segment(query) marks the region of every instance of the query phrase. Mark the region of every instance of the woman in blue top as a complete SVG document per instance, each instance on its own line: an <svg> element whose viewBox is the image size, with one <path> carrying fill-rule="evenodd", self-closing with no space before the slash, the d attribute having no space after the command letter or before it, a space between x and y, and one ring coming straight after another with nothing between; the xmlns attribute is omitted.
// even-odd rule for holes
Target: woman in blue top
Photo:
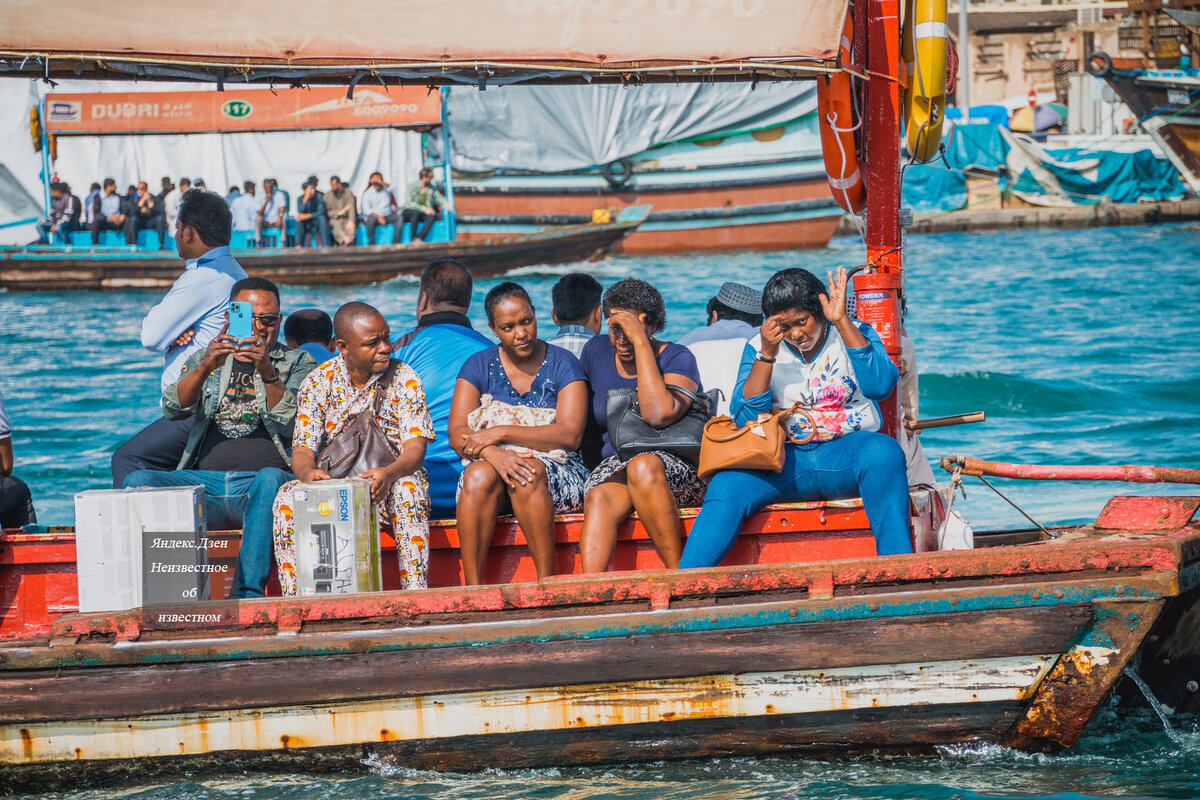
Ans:
<svg viewBox="0 0 1200 800"><path fill-rule="evenodd" d="M586 421L588 392L579 361L568 351L538 339L535 311L526 291L514 282L500 283L484 299L489 325L501 343L467 358L458 376L447 426L451 447L468 462L458 485L457 524L465 585L480 584L497 516L510 506L528 542L539 580L554 573L554 514L580 510L588 472L578 451Z"/></svg>
<svg viewBox="0 0 1200 800"><path fill-rule="evenodd" d="M636 388L641 415L648 424L661 428L674 423L689 411L691 400L667 388L668 383L699 392L701 382L695 358L686 347L654 338L666 323L665 305L659 292L647 282L630 278L612 285L602 296L602 313L608 320L609 336L596 336L584 346L580 359L592 392L591 411L603 433L603 460L588 478L580 543L583 573L606 571L615 547L618 525L635 510L667 567L677 568L682 551L682 527L678 507L699 505L705 490L694 465L669 452L650 451L624 461L616 455L607 432L607 395L610 388Z"/></svg>
<svg viewBox="0 0 1200 800"><path fill-rule="evenodd" d="M904 453L895 439L877 432L883 420L876 402L889 396L900 377L877 334L868 324L847 318L845 307L847 276L844 268L829 277L830 291L808 271L796 268L779 271L768 281L763 294L764 325L745 347L731 403L732 417L743 426L761 414L799 404L816 420L816 439L805 445L786 444L783 471L731 470L719 472L711 479L703 507L689 535L680 567L715 566L727 555L748 516L771 503L861 497L881 556L911 552L908 511L909 497ZM796 438L803 439L811 432L800 414L784 421Z"/></svg>

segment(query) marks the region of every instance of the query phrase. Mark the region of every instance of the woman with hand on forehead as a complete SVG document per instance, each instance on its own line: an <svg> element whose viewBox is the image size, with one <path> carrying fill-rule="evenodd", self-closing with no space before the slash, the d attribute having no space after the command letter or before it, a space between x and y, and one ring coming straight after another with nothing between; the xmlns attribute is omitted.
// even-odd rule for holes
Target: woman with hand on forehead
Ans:
<svg viewBox="0 0 1200 800"><path fill-rule="evenodd" d="M809 444L785 443L785 462L780 474L762 470L725 470L712 476L700 514L689 535L680 568L715 566L726 556L747 518L767 504L861 497L880 555L910 553L908 486L904 453L896 439L878 432L883 420L877 403L891 393L900 376L877 333L866 323L848 318L846 311L847 272L828 273L829 290L807 270L796 268L779 271L767 283L763 293L764 322L758 335L746 343L731 403L731 416L738 425L745 425L763 414L798 405L812 415L818 430ZM794 438L804 440L812 433L803 414L794 414L784 420Z"/></svg>
<svg viewBox="0 0 1200 800"><path fill-rule="evenodd" d="M602 297L601 309L609 328L608 335L596 335L584 347L580 359L591 390L591 412L603 434L602 460L587 481L580 546L583 573L606 572L613 556L619 525L635 510L667 568L677 567L682 551L682 527L678 508L698 505L704 495L704 484L697 475L696 466L670 451L649 451L623 459L614 449L607 427L607 397L609 390L635 388L643 420L656 428L666 428L687 414L692 400L668 387L672 385L694 392L701 391L701 381L695 357L687 347L657 338L667 321L663 296L648 282L629 277L610 286Z"/></svg>

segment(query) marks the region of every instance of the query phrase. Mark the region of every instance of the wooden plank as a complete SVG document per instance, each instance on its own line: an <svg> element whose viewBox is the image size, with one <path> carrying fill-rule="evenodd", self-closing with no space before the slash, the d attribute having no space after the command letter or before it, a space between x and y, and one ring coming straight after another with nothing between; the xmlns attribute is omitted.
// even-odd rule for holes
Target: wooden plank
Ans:
<svg viewBox="0 0 1200 800"><path fill-rule="evenodd" d="M967 659L1063 652L1092 616L1087 605L939 615L898 619L842 621L739 630L473 647L460 647L230 662L4 673L0 681L0 722L104 718L208 709L273 706L476 690L499 690L608 681L632 681L765 670L815 669L932 660L943 658Z"/></svg>

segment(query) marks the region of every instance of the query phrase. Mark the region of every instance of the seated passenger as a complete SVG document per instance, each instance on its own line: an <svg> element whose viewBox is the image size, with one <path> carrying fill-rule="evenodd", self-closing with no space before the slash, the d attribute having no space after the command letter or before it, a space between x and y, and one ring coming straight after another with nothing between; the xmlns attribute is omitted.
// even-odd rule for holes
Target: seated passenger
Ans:
<svg viewBox="0 0 1200 800"><path fill-rule="evenodd" d="M898 373L877 333L869 325L846 316L846 271L839 268L836 281L830 273L828 295L821 281L806 270L796 268L779 271L768 282L763 293L764 325L745 348L732 401L733 420L744 425L763 413L800 403L817 421L817 439L803 446L785 442L785 462L781 473L757 470L727 470L712 476L701 512L689 534L680 568L715 566L727 555L748 516L773 503L861 497L880 555L910 553L909 496L904 454L896 439L877 432L883 421L876 401L886 398L897 384ZM803 439L809 434L804 416L795 415L785 423L796 438Z"/></svg>
<svg viewBox="0 0 1200 800"><path fill-rule="evenodd" d="M79 198L72 193L69 185L63 182L55 181L50 184L50 191L52 202L50 213L46 219L38 223L39 238L37 244L54 244L53 235L61 233L65 241L69 243L71 234L79 229L82 204Z"/></svg>
<svg viewBox="0 0 1200 800"><path fill-rule="evenodd" d="M709 389L718 388L722 391L717 413L724 415L729 413L730 403L737 377L737 368L746 342L754 336L763 319L761 308L762 292L742 284L727 281L709 301L706 308L707 324L691 331L679 339L679 344L686 346L696 358L703 384Z"/></svg>
<svg viewBox="0 0 1200 800"><path fill-rule="evenodd" d="M392 348L393 357L410 366L417 374L425 389L426 401L437 437L429 447L425 463L431 486L431 513L435 519L453 518L456 512L456 488L463 469L461 458L450 446L448 432L450 409L459 371L470 356L493 345L486 337L474 330L466 313L470 305L473 285L470 273L464 265L454 259L440 259L428 265L422 273L416 307L417 327L396 338Z"/></svg>
<svg viewBox="0 0 1200 800"><path fill-rule="evenodd" d="M160 250L166 246L166 216L162 203L149 190L146 181L139 181L134 194L129 203L129 208L124 225L126 244L136 246L138 234L141 230L153 230L158 234Z"/></svg>
<svg viewBox="0 0 1200 800"><path fill-rule="evenodd" d="M552 319L559 329L547 342L568 350L578 358L585 344L600 331L601 321L600 306L602 287L594 277L585 273L571 273L560 278L552 288Z"/></svg>
<svg viewBox="0 0 1200 800"><path fill-rule="evenodd" d="M446 199L442 193L432 186L433 174L432 168L424 167L419 171L418 181L411 183L407 188L405 202L401 208L400 223L396 230L396 242L400 241L401 227L406 224L411 226L410 242L425 241L435 223L443 218L443 209L450 209Z"/></svg>
<svg viewBox="0 0 1200 800"><path fill-rule="evenodd" d="M308 308L289 313L284 324L284 338L289 347L306 351L312 356L319 366L338 355L332 351L334 334L333 322L327 313L322 310L314 308Z"/></svg>
<svg viewBox="0 0 1200 800"><path fill-rule="evenodd" d="M251 277L235 282L229 299L251 304L253 311L253 337L238 341L226 333L227 324L206 348L189 356L179 380L166 388L163 394L164 415L173 419L193 418L191 432L177 471L138 470L124 479L124 488L203 485L206 497L206 516L209 531L242 528L241 548L231 597L262 597L271 567L271 508L278 488L291 478L289 454L297 407L296 393L305 377L317 365L307 353L280 345L277 340L281 315L278 288L266 279Z"/></svg>
<svg viewBox="0 0 1200 800"><path fill-rule="evenodd" d="M326 247L331 245L330 230L323 193L317 190L317 176L309 176L302 185L302 194L297 206L296 246L310 246L309 242L312 241L314 247Z"/></svg>
<svg viewBox="0 0 1200 800"><path fill-rule="evenodd" d="M16 528L36 523L36 516L29 487L20 479L13 475L14 461L12 442L12 430L6 413L2 394L0 397L0 528Z"/></svg>
<svg viewBox="0 0 1200 800"><path fill-rule="evenodd" d="M354 195L338 176L331 176L330 181L330 191L324 194L323 200L332 238L335 245L340 246L355 245L355 240L357 223L356 200Z"/></svg>
<svg viewBox="0 0 1200 800"><path fill-rule="evenodd" d="M271 229L279 229L281 238L286 232L287 199L285 194L279 190L276 180L272 178L268 178L263 181L264 197L260 200L256 200L258 208L255 219L255 241L261 244L264 230Z"/></svg>
<svg viewBox="0 0 1200 800"><path fill-rule="evenodd" d="M616 454L607 431L607 394L612 388L636 388L642 418L650 425L663 428L677 421L689 410L691 400L667 388L668 383L696 392L702 387L694 356L683 346L658 340L655 336L666 324L664 300L654 286L630 277L610 286L603 296L602 311L609 324L609 336L596 336L584 346L581 362L591 390L591 409L595 422L603 430L603 459L587 480L580 545L583 572L603 572L608 568L615 546L618 525L635 510L668 568L677 568L682 550L680 507L699 505L704 495L704 484L698 479L696 466L671 452L651 451L623 460Z"/></svg>
<svg viewBox="0 0 1200 800"><path fill-rule="evenodd" d="M125 199L117 193L115 180L111 178L105 178L103 184L102 194L96 196L92 202L89 226L93 245L98 245L100 231L124 231L126 220L126 206Z"/></svg>
<svg viewBox="0 0 1200 800"><path fill-rule="evenodd" d="M392 245L401 242L401 227L397 210L397 202L390 188L384 185L382 173L374 172L369 177L369 185L362 193L360 201L360 210L366 230L366 240L368 245L375 245L374 233L378 226L390 224L394 226Z"/></svg>
<svg viewBox="0 0 1200 800"><path fill-rule="evenodd" d="M391 339L387 322L375 308L359 301L344 304L334 316L335 340L339 355L310 374L300 387L292 454L294 472L298 479L281 486L273 510L273 533L280 584L284 595L296 595L296 556L292 518L293 494L296 485L332 479L317 466L319 454L360 414L372 412L380 385L386 386L378 422L398 456L391 464L367 470L356 477L372 480L371 495L383 521L391 522L399 557L401 589L422 588L427 586L429 511L428 478L422 466L427 444L435 438L420 380L411 368L390 358Z"/></svg>
<svg viewBox="0 0 1200 800"><path fill-rule="evenodd" d="M252 181L245 181L243 185L243 193L238 196L229 207L231 212L232 220L232 230L252 232L255 230L257 216L260 204L256 197L256 184Z"/></svg>
<svg viewBox="0 0 1200 800"><path fill-rule="evenodd" d="M468 462L459 484L457 519L465 585L480 584L497 516L511 507L527 540L539 581L554 573L554 514L580 510L588 472L578 451L587 416L587 388L578 359L564 349L539 340L534 309L526 291L514 282L503 282L491 290L484 301L489 325L501 344L470 356L459 373L449 420L450 444Z"/></svg>

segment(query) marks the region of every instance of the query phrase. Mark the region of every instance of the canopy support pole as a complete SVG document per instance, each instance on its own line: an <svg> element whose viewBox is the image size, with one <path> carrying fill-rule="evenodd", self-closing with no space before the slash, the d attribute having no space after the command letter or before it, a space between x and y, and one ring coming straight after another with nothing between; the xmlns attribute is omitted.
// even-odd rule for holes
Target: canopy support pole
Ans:
<svg viewBox="0 0 1200 800"><path fill-rule="evenodd" d="M41 173L43 188L44 216L49 219L51 208L50 186L51 178L51 172L49 138L46 126L46 95L40 94L37 109L39 120L39 138L41 161Z"/></svg>
<svg viewBox="0 0 1200 800"><path fill-rule="evenodd" d="M865 237L867 262L871 272L900 274L902 270L902 237L899 221L901 178L899 166L900 140L900 93L901 89L900 22L899 0L866 0L866 41L867 67L870 77L865 83L865 126L864 153L867 196ZM900 364L899 294L891 291L889 302L894 306L888 317L896 321L893 331L878 330L894 362ZM898 394L894 392L879 404L883 420L882 433L896 437L899 431Z"/></svg>
<svg viewBox="0 0 1200 800"><path fill-rule="evenodd" d="M456 240L456 222L454 208L454 199L450 147L450 138L447 115L449 92L449 87L442 87L440 91L441 95L441 128L444 182L445 186L445 195L449 208L443 211L450 240Z"/></svg>

